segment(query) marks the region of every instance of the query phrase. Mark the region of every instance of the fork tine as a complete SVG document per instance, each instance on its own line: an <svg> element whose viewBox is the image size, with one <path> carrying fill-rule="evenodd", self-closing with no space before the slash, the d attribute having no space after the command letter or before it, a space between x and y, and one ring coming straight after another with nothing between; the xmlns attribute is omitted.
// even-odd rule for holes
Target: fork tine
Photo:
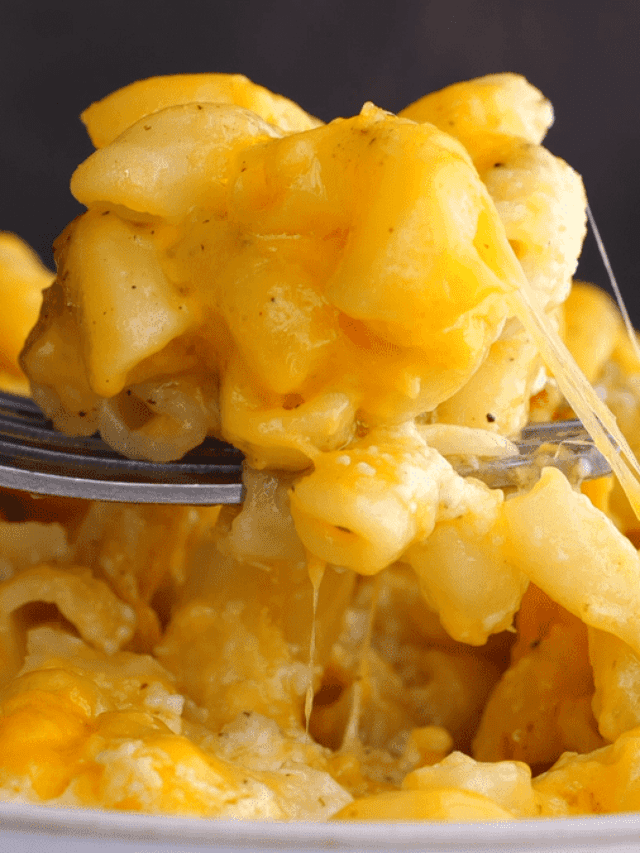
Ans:
<svg viewBox="0 0 640 853"><path fill-rule="evenodd" d="M522 430L520 438L515 443L519 451L518 455L481 460L476 463L457 467L458 473L480 479L492 488L524 487L531 486L539 476L543 467L550 465L561 470L570 481L577 482L589 479L594 479L611 474L609 463L596 447L580 420L574 419L562 421L531 423Z"/></svg>
<svg viewBox="0 0 640 853"><path fill-rule="evenodd" d="M207 482L203 477L192 483L166 482L134 482L130 480L100 480L27 470L0 464L0 487L37 494L105 501L138 503L200 505L233 504L241 503L244 497L244 488L240 482Z"/></svg>

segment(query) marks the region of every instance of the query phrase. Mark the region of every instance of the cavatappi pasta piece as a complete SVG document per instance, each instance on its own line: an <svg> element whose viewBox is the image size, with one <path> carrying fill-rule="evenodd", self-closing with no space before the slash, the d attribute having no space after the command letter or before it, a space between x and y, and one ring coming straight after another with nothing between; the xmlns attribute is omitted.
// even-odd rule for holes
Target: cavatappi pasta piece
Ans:
<svg viewBox="0 0 640 853"><path fill-rule="evenodd" d="M460 140L468 151L496 206L511 245L542 305L558 305L566 299L586 231L586 198L580 177L564 162L539 145L553 119L552 107L542 94L517 74L492 75L452 86L427 96L399 113L418 121L428 121Z"/></svg>
<svg viewBox="0 0 640 853"><path fill-rule="evenodd" d="M26 373L42 376L47 373L47 384L37 382L31 389L33 399L52 419L57 425L71 435L90 435L96 432L98 404L97 397L88 385L80 344L78 327L75 318L64 310L64 293L59 284L55 281L43 294L43 308L36 328L40 329L37 342L28 337L25 346L29 346L28 365L22 361ZM50 359L50 352L56 352L57 356L53 364ZM25 359L23 350L21 359Z"/></svg>
<svg viewBox="0 0 640 853"><path fill-rule="evenodd" d="M524 574L548 595L588 625L614 634L636 650L640 650L640 632L635 620L630 620L627 615L640 609L640 559L636 550L605 515L593 506L587 497L573 490L566 479L557 469L545 468L537 484L530 491L504 503L503 515L507 529L508 554Z"/></svg>
<svg viewBox="0 0 640 853"><path fill-rule="evenodd" d="M516 814L500 806L488 797L473 791L450 787L434 787L426 790L410 789L399 791L392 791L358 799L344 808L333 817L337 820L393 820L397 821L418 820L445 821L492 821L515 820Z"/></svg>
<svg viewBox="0 0 640 853"><path fill-rule="evenodd" d="M187 215L195 208L210 208L212 215L222 216L228 203L229 188L233 186L243 165L243 152L249 145L281 136L281 132L252 112L233 105L202 103L188 103L172 106L139 120L107 146L95 152L77 168L72 177L71 188L77 199L89 207L102 203L118 204L126 209L119 211L129 218L141 213L144 219L160 217L174 221Z"/></svg>
<svg viewBox="0 0 640 853"><path fill-rule="evenodd" d="M28 342L23 361L35 384L37 398L64 429L89 431L99 425L102 398L118 423L118 432L106 428L107 438L129 453L165 459L172 442L177 457L200 440L202 428L219 433L247 451L253 464L305 468L316 452L342 445L359 418L372 424L406 420L430 409L459 389L478 367L506 317L505 293L522 275L491 202L462 146L430 125L418 125L367 105L359 116L280 138L278 130L238 107L190 104L171 107L142 119L80 166L73 179L73 191L91 210L72 225L58 245L59 276L46 313ZM153 410L154 385L161 389L169 382L188 387L183 430ZM74 389L72 376L61 383L54 361L64 349L55 340L61 327L80 339L80 360L85 372ZM108 272L98 264L105 250L113 260ZM50 370L42 359L45 350L53 352ZM140 433L144 441L126 440L126 432ZM136 393L141 382L148 399Z"/></svg>
<svg viewBox="0 0 640 853"><path fill-rule="evenodd" d="M505 137L492 142L490 155L484 163L474 158L474 151L469 151L494 202L504 226L507 237L542 307L548 308L558 306L567 298L586 231L586 196L580 176L566 163L543 148L516 138Z"/></svg>
<svg viewBox="0 0 640 853"><path fill-rule="evenodd" d="M367 437L339 450L319 456L311 473L300 478L291 489L291 512L300 538L311 552L336 565L348 566L363 574L374 574L397 560L411 544L429 537L437 520L455 518L464 514L477 504L480 512L499 498L479 482L461 479L439 453L429 447L412 423L394 429L380 428L372 430ZM334 498L336 487L342 496L339 503Z"/></svg>
<svg viewBox="0 0 640 853"><path fill-rule="evenodd" d="M51 285L55 275L45 267L32 249L16 235L8 232L0 232L0 301L4 307L0 321L0 388L13 393L28 394L28 382L18 362L18 357L28 333L35 323L42 303L42 291Z"/></svg>
<svg viewBox="0 0 640 853"><path fill-rule="evenodd" d="M294 477L257 471L246 465L243 471L243 484L245 488L245 497L241 508L228 506L222 508L220 519L215 530L216 547L223 555L230 555L239 561L267 570L275 566L307 566L308 555L296 531L290 511L289 491ZM197 577L198 591L202 592L207 585L207 579ZM197 594L188 585L184 595Z"/></svg>
<svg viewBox="0 0 640 853"><path fill-rule="evenodd" d="M566 750L588 752L603 745L591 708L593 681L587 650L587 632L583 623L549 599L532 584L523 600L517 623L518 638L511 652L511 665L504 673L485 706L478 731L473 742L473 756L481 762L512 760L525 762L536 769L546 769Z"/></svg>
<svg viewBox="0 0 640 853"><path fill-rule="evenodd" d="M104 582L93 577L90 569L78 566L59 567L45 563L32 566L27 566L0 584L0 637L2 665L1 681L5 683L20 669L25 631L29 624L29 614L23 609L28 605L35 604L35 624L42 620L37 607L43 604L55 605L59 614L72 624L82 638L95 647L111 655L131 638L135 628L135 616L132 609L117 598Z"/></svg>
<svg viewBox="0 0 640 853"><path fill-rule="evenodd" d="M537 796L541 816L553 817L638 811L640 807L640 781L638 777L637 768L640 757L640 731L636 727L622 735L612 744L583 755L567 752L550 770L533 780L533 786Z"/></svg>
<svg viewBox="0 0 640 853"><path fill-rule="evenodd" d="M610 741L614 741L625 732L640 726L640 657L625 643L615 636L606 632L589 628L589 656L593 670L595 689L593 700L593 712L598 722L598 728L603 737Z"/></svg>
<svg viewBox="0 0 640 853"><path fill-rule="evenodd" d="M256 389L252 374L239 359L230 365L220 392L220 408L224 413L224 435L230 443L242 447L251 465L269 468L282 468L288 470L304 470L319 454L344 445L352 438L357 420L358 396L355 392L329 390L307 398L294 394L278 399L265 401L264 395Z"/></svg>
<svg viewBox="0 0 640 853"><path fill-rule="evenodd" d="M82 360L86 368L90 385L97 395L112 396L122 390L128 373L135 365L155 354L188 328L191 323L190 313L177 290L168 285L157 257L154 241L147 229L134 225L115 216L92 211L76 221L67 243L63 237L65 253L64 261L71 283L91 279L92 287L86 290L69 287L66 292L67 303L75 309ZM109 264L103 264L103 257L109 257Z"/></svg>
<svg viewBox="0 0 640 853"><path fill-rule="evenodd" d="M564 323L564 338L567 346L587 379L592 383L596 382L606 364L610 359L622 330L622 321L615 305L610 297L602 290L590 284L574 281L568 297L563 307ZM594 329L598 329L598 333L594 335Z"/></svg>
<svg viewBox="0 0 640 853"><path fill-rule="evenodd" d="M510 243L542 307L557 306L567 297L586 229L586 200L580 177L563 161L554 157L539 144L552 120L551 107L538 91L517 75L493 75L453 86L423 98L400 113L419 121L429 121L459 139L468 150L497 208ZM489 428L514 435L526 422L529 412L529 397L539 391L544 378L538 347L527 332L512 324L492 347L488 357L466 386L438 409L437 419L477 426L488 420Z"/></svg>
<svg viewBox="0 0 640 853"><path fill-rule="evenodd" d="M452 788L478 792L519 817L535 817L538 810L531 782L531 770L525 763L514 761L502 761L491 763L481 763L460 752L453 752L435 766L422 767L408 774L403 781L402 787L406 790L429 790L441 788Z"/></svg>
<svg viewBox="0 0 640 853"><path fill-rule="evenodd" d="M537 349L528 333L513 320L497 341L493 343L483 363L463 388L437 407L433 416L438 422L494 431L500 435L515 436L526 424L529 417L531 395L539 390L545 374Z"/></svg>
<svg viewBox="0 0 640 853"><path fill-rule="evenodd" d="M441 90L427 95L402 110L401 115L419 122L427 121L439 127L462 141L466 146L468 142L472 144L478 132L488 132L520 137L535 144L541 143L553 121L553 107L543 94L520 75L511 73L488 75L468 81L453 84Z"/></svg>
<svg viewBox="0 0 640 853"><path fill-rule="evenodd" d="M110 143L124 131L142 118L166 108L191 103L209 103L235 105L254 112L264 120L286 132L298 132L317 126L322 123L306 113L297 104L254 83L242 74L209 73L153 77L130 84L94 103L82 113L82 119L95 147L100 148Z"/></svg>
<svg viewBox="0 0 640 853"><path fill-rule="evenodd" d="M452 637L462 642L474 645L483 645L490 634L509 629L529 582L528 578L509 554L504 526L500 522L502 502L494 499L503 493L497 491L456 518L439 521L431 535L411 545L402 557L416 572L425 599L438 614L443 626Z"/></svg>

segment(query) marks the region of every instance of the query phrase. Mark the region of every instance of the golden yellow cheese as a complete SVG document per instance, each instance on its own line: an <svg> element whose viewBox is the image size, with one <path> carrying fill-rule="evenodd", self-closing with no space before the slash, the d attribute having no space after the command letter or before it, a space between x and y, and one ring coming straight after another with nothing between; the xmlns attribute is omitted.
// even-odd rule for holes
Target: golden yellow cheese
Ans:
<svg viewBox="0 0 640 853"><path fill-rule="evenodd" d="M21 358L35 398L59 427L79 436L95 432L127 456L163 461L178 458L210 434L230 440L248 454L243 505L191 508L69 503L0 493L0 799L151 813L263 820L497 820L638 809L636 782L640 639L636 627L640 566L633 515L638 468L613 416L634 447L640 446L640 368L615 310L601 294L571 283L585 227L585 195L579 175L540 145L553 116L549 102L520 76L500 73L426 96L396 116L367 102L359 114L322 124L294 104L238 75L181 75L137 82L92 105L82 116L97 149L74 173L71 190L88 209L55 243L58 271ZM617 476L578 488L552 468L529 491L503 492L456 473L451 462L515 452L512 440L530 416L566 416L571 405L611 458ZM15 258L0 277L11 298L6 320L10 370L37 312L36 288L52 280L8 237ZM576 365L574 358L614 412L610 413Z"/></svg>
<svg viewBox="0 0 640 853"><path fill-rule="evenodd" d="M18 357L28 333L34 325L40 310L42 299L41 292L51 284L55 274L46 269L33 250L16 235L8 232L0 232L0 301L9 309L2 312L0 320L0 387L11 392L28 395L28 383L24 374L18 363Z"/></svg>

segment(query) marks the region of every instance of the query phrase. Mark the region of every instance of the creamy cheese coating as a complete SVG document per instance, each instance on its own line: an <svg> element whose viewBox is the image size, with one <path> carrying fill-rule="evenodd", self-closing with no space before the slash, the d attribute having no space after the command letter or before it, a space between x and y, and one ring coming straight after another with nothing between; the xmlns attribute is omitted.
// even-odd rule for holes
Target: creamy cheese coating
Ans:
<svg viewBox="0 0 640 853"><path fill-rule="evenodd" d="M178 458L212 433L246 452L244 505L206 508L139 507L0 493L0 797L40 803L226 818L495 820L640 809L634 762L640 722L640 639L636 624L640 578L639 539L632 455L618 465L625 489L613 477L576 487L550 467L529 491L510 494L456 474L449 459L504 454L526 420L565 416L570 405L608 428L609 404L632 448L640 447L640 368L616 310L598 290L571 282L585 230L585 195L579 175L540 145L553 117L549 102L518 74L491 75L428 95L394 116L368 102L358 115L322 124L293 103L237 75L211 74L140 80L88 108L82 116L97 150L75 172L70 186L87 209L56 241L57 272L37 320L39 290L53 280L13 235L0 239L0 292L10 288L12 309L0 322L0 383L24 391L23 368L34 396L58 427L78 436L98 431L125 455L163 461ZM17 352L34 322L19 363Z"/></svg>
<svg viewBox="0 0 640 853"><path fill-rule="evenodd" d="M3 311L0 320L0 382L3 389L18 394L28 394L28 382L18 362L18 358L26 337L38 317L42 300L41 291L52 283L55 275L44 267L34 251L14 234L0 231L0 298L4 306L10 306L10 310Z"/></svg>

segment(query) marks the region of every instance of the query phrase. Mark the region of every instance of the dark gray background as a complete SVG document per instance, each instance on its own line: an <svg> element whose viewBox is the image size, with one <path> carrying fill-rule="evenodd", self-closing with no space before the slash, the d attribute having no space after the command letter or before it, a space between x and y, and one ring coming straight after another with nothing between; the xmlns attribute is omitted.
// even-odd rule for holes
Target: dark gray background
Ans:
<svg viewBox="0 0 640 853"><path fill-rule="evenodd" d="M180 0L170 3L129 0L37 2L5 2L0 19L0 228L20 233L51 264L51 241L80 209L67 190L72 170L92 149L77 115L93 101L134 80L158 74L209 71L243 72L256 81L299 102L304 108L324 119L356 113L366 99L394 112L429 91L462 79L505 70L523 73L553 101L557 120L545 143L582 173L593 210L623 291L638 323L640 312L638 269L640 258L640 62L638 58L640 0L609 0L605 3L552 0L410 0L381 4L359 0ZM606 277L592 238L588 236L578 274L603 283Z"/></svg>

